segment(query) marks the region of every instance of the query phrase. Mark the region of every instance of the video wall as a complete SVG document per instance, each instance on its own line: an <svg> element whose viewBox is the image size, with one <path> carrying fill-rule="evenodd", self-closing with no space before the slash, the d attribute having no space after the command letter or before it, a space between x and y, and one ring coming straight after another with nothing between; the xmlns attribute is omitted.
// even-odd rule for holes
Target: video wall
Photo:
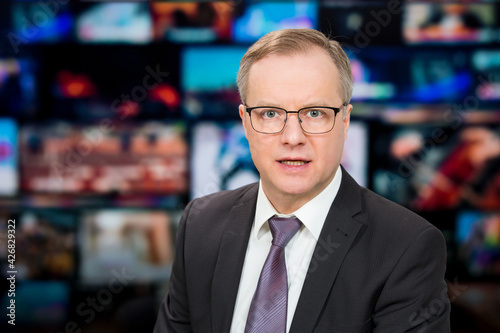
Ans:
<svg viewBox="0 0 500 333"><path fill-rule="evenodd" d="M493 1L273 1L239 0L188 2L93 2L59 0L3 1L0 5L0 117L0 234L7 234L7 220L16 219L17 332L63 331L68 324L87 332L151 331L168 283L174 251L175 232L184 206L193 198L259 181L259 175L253 164L238 113L239 98L235 81L239 62L248 47L267 32L285 28L316 28L340 42L350 59L354 77L353 108L342 164L360 184L421 214L443 231L448 247L447 279L470 284L493 284L498 291L500 278L500 3ZM7 271L7 238L0 237L0 264L2 275ZM0 306L8 306L8 283L3 279ZM463 328L464 323L452 317L454 328Z"/></svg>

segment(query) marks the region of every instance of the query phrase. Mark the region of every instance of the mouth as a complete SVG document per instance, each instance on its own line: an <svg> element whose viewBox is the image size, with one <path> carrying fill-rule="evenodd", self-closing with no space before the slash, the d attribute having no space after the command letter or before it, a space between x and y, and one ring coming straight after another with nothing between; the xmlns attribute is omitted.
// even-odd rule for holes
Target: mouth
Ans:
<svg viewBox="0 0 500 333"><path fill-rule="evenodd" d="M278 161L282 164L294 166L299 166L304 165L308 163L310 163L310 161L296 160L280 160L282 161Z"/></svg>

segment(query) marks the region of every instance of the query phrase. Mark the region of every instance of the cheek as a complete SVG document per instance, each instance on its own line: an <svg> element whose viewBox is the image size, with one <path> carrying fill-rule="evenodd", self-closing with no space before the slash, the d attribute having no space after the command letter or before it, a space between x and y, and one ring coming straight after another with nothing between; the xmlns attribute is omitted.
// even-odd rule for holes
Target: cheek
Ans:
<svg viewBox="0 0 500 333"><path fill-rule="evenodd" d="M327 168L338 163L341 158L344 141L343 131L339 132L341 133L336 133L327 140L323 141L315 146L315 150L317 158L323 163L322 168Z"/></svg>
<svg viewBox="0 0 500 333"><path fill-rule="evenodd" d="M269 154L272 150L273 143L272 142L272 136L259 135L259 133L255 133L248 134L248 140L251 150L256 152ZM261 157L263 156L258 156Z"/></svg>
<svg viewBox="0 0 500 333"><path fill-rule="evenodd" d="M270 160L271 152L272 151L271 144L261 138L256 137L252 134L249 134L248 143L249 141L249 146L253 162L259 170L260 166L266 163L266 160Z"/></svg>

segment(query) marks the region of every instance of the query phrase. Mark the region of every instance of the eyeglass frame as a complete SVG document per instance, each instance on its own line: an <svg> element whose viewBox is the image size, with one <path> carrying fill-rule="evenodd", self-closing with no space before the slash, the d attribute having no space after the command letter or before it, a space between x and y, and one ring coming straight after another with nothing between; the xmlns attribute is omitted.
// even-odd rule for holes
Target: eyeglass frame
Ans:
<svg viewBox="0 0 500 333"><path fill-rule="evenodd" d="M303 132L310 134L322 134L327 133L333 130L335 124L335 120L337 115L341 110L341 109L346 107L348 103L344 103L339 107L315 106L311 106L305 107L295 111L289 111L283 108L274 106L265 106L249 107L245 104L243 104L247 113L249 114L252 129L259 133L266 134L277 134L282 132L285 128L287 124L288 117L288 113L297 114L300 126ZM335 113L332 128L327 131L314 133L310 132L304 130L302 126L302 120L299 116L299 112L305 109L310 109L313 108L324 108L333 110ZM283 110L286 114L284 121L283 126L281 130L277 132L271 132L271 133L259 131L255 129L253 124L251 115L251 111L260 108L271 108Z"/></svg>

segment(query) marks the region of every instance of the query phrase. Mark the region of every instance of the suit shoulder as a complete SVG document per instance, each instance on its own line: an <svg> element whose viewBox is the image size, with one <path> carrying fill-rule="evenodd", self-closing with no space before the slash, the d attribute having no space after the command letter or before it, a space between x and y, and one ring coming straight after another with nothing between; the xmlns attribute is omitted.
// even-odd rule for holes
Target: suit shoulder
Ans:
<svg viewBox="0 0 500 333"><path fill-rule="evenodd" d="M259 184L257 183L253 183L233 190L226 190L214 193L195 199L190 203L191 207L191 210L202 210L208 213L213 211L218 212L229 210L235 205L246 200L255 200L257 196Z"/></svg>
<svg viewBox="0 0 500 333"><path fill-rule="evenodd" d="M365 238L370 253L377 253L377 257L383 258L387 262L389 271L400 259L409 248L416 247L413 249L431 248L435 250L436 257L445 253L445 240L443 234L439 229L422 217L408 209L381 196L367 189L362 188L363 205L365 206L361 213L355 218L366 226L365 233Z"/></svg>
<svg viewBox="0 0 500 333"><path fill-rule="evenodd" d="M432 224L422 217L414 212L402 206L379 195L368 189L361 187L361 194L364 199L363 201L370 223L370 224L374 223L380 226L386 226L400 231L405 233L405 231L415 233L430 228L435 228Z"/></svg>

